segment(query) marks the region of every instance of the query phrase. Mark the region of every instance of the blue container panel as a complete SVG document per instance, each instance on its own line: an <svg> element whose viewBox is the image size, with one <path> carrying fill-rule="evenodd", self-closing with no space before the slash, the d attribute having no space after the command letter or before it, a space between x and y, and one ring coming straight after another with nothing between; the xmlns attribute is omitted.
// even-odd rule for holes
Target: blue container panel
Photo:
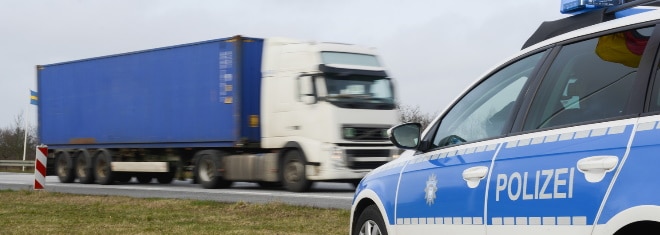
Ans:
<svg viewBox="0 0 660 235"><path fill-rule="evenodd" d="M232 143L241 138L241 124L236 117L240 110L234 90L226 87L235 87L240 79L237 75L237 64L226 60L222 63L222 55L236 54L236 43L231 41L216 40L205 42L86 60L44 66L39 73L38 86L40 94L39 125L41 141L48 145L60 145L82 143L113 144L138 143ZM247 79L259 81L260 73L258 77Z"/></svg>
<svg viewBox="0 0 660 235"><path fill-rule="evenodd" d="M240 60L241 64L240 75L242 78L240 81L240 95L242 103L239 107L242 107L241 114L241 121L244 125L241 126L241 132L250 142L258 142L261 137L260 125L261 121L260 109L261 79L262 75L261 68L263 40L251 38L243 41L241 49L242 51ZM257 116L257 121L256 126L251 123L250 116Z"/></svg>

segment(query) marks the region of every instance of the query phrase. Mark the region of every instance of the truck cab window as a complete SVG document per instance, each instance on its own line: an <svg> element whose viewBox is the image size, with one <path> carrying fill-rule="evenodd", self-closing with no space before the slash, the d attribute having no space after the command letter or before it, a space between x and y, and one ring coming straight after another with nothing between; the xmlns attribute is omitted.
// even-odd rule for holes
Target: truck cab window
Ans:
<svg viewBox="0 0 660 235"><path fill-rule="evenodd" d="M325 100L342 107L357 108L375 108L386 107L390 109L394 108L394 97L390 78L384 77L356 75L340 76L341 75L325 74L325 80L327 93Z"/></svg>
<svg viewBox="0 0 660 235"><path fill-rule="evenodd" d="M626 104L631 93L634 80L637 74L637 68L648 39L652 32L652 28L643 28L610 34L564 46L559 53L544 78L537 94L533 101L526 121L524 125L524 130L530 130L571 124L614 117L624 115Z"/></svg>
<svg viewBox="0 0 660 235"><path fill-rule="evenodd" d="M519 97L529 77L545 53L538 53L516 62L500 70L486 79L475 87L455 104L440 121L440 125L437 128L431 144L431 148L441 147L456 144L463 142L468 142L500 136L506 132L506 124L514 112L513 106Z"/></svg>

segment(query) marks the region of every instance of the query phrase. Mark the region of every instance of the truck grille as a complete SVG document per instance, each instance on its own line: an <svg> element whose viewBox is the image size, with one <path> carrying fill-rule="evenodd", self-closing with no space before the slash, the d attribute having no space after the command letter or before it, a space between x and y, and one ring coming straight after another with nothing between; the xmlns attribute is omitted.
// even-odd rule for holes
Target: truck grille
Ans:
<svg viewBox="0 0 660 235"><path fill-rule="evenodd" d="M379 141L388 140L386 133L388 127L364 127L344 126L342 132L343 138L347 140L370 141Z"/></svg>
<svg viewBox="0 0 660 235"><path fill-rule="evenodd" d="M346 150L347 162L347 166L351 169L374 169L388 162L391 156L391 152L387 149L383 150L378 149L374 150L367 150L364 149L360 150Z"/></svg>

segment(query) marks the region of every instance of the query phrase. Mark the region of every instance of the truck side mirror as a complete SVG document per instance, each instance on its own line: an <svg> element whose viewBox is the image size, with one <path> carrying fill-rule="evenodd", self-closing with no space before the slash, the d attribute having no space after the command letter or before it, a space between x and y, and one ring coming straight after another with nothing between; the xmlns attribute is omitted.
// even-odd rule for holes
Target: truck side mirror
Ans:
<svg viewBox="0 0 660 235"><path fill-rule="evenodd" d="M306 104L313 104L317 102L317 98L315 86L314 81L314 76L304 75L299 77L298 78L298 95L299 95L298 99Z"/></svg>

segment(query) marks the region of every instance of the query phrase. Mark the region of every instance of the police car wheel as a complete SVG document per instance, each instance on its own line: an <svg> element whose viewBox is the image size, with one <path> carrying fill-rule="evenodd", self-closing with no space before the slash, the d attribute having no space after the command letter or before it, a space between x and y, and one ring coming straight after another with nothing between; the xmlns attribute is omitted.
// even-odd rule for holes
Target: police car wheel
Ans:
<svg viewBox="0 0 660 235"><path fill-rule="evenodd" d="M388 235L381 213L375 205L371 205L366 207L359 217L354 227L353 235Z"/></svg>

